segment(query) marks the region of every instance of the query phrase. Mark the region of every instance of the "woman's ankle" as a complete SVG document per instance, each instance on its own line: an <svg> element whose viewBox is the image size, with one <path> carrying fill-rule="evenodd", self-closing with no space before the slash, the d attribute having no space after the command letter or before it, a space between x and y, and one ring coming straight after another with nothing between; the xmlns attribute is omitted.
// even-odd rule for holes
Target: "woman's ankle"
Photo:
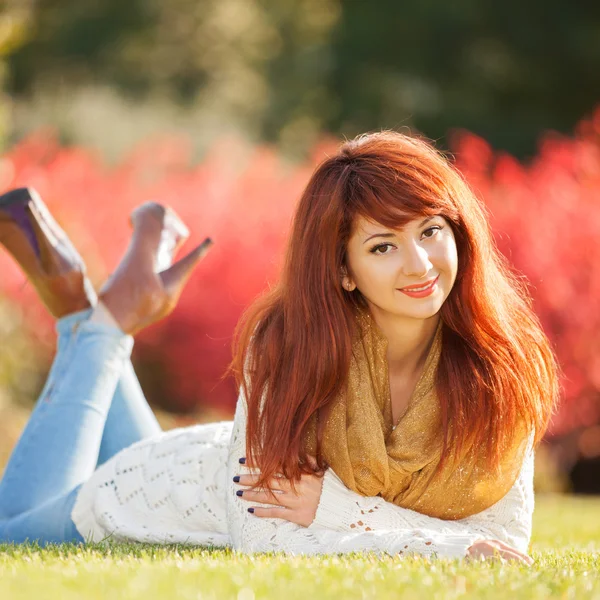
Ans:
<svg viewBox="0 0 600 600"><path fill-rule="evenodd" d="M116 319L111 312L100 299L97 304L92 313L89 320L92 322L103 324L114 327L125 333L122 329L120 323Z"/></svg>
<svg viewBox="0 0 600 600"><path fill-rule="evenodd" d="M84 309L73 312L57 319L56 324L56 330L59 335L71 332L78 327L80 323L90 319L95 309L92 306Z"/></svg>

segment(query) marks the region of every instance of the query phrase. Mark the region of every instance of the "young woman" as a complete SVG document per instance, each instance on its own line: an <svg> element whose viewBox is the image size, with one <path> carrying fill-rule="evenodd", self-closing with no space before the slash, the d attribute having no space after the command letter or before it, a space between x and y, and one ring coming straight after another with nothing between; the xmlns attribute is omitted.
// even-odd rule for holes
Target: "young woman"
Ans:
<svg viewBox="0 0 600 600"><path fill-rule="evenodd" d="M238 327L232 371L241 387L234 421L200 425L161 433L143 397L129 360L133 334L170 311L203 247L157 276L156 256L168 212L146 206L133 215L134 235L128 254L95 302L75 251L57 276L42 257L58 253L59 228L43 210L40 200L5 198L0 219L0 240L22 266L58 320L58 352L46 386L0 483L0 539L16 541L114 540L225 545L247 552L334 553L364 550L400 555L412 553L445 557L499 556L527 563L533 505L533 450L544 434L557 397L556 362L523 287L495 248L482 207L446 159L423 140L387 131L349 141L316 169L299 203L279 284L250 307ZM12 247L2 229L6 225L14 230ZM175 251L185 235L180 232L171 246ZM16 208L27 209L27 219L18 218Z"/></svg>

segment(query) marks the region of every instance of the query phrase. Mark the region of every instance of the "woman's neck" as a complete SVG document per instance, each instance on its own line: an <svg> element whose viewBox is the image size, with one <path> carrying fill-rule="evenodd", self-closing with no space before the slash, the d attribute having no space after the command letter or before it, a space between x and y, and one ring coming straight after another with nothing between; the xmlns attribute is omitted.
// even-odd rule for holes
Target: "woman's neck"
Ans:
<svg viewBox="0 0 600 600"><path fill-rule="evenodd" d="M377 325L386 338L388 343L387 351L388 367L390 373L411 376L420 370L425 361L436 331L440 318L439 313L428 319L409 319L399 317L388 312L384 312L374 307L371 311Z"/></svg>

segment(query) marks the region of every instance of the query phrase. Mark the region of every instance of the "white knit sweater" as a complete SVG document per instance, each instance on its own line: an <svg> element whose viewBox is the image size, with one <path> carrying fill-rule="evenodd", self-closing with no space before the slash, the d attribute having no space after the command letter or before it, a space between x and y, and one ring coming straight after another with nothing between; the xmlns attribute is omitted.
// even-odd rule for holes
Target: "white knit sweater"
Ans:
<svg viewBox="0 0 600 600"><path fill-rule="evenodd" d="M241 393L233 422L220 422L176 429L139 442L125 449L101 466L81 487L72 514L73 521L84 538L90 541L111 540L222 546L230 546L243 552L282 551L292 554L346 553L356 551L371 551L393 555L417 554L427 556L464 557L470 544L482 539L499 539L525 553L528 549L534 504L533 485L534 450L530 447L517 481L505 497L483 512L461 520L449 521L431 517L397 506L378 497L365 497L348 489L330 468L325 472L322 493L315 520L309 527L303 527L282 519L257 517L246 510L252 506L268 506L246 501L234 494L241 487L233 482L233 475L255 472L239 463L239 458L245 455L246 403Z"/></svg>

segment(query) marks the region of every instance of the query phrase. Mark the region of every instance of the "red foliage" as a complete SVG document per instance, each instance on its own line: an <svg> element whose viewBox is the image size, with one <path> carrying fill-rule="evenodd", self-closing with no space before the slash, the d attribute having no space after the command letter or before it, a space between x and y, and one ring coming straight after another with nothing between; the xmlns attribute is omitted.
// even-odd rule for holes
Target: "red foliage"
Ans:
<svg viewBox="0 0 600 600"><path fill-rule="evenodd" d="M548 433L556 435L600 422L600 202L600 108L591 120L584 120L578 125L575 137L569 138L548 132L541 139L537 156L525 166L506 154L493 152L484 140L467 133L458 133L455 137L455 154L459 168L486 203L499 247L518 271L525 275L530 284L535 310L553 344L563 371L563 403Z"/></svg>
<svg viewBox="0 0 600 600"><path fill-rule="evenodd" d="M192 164L187 140L169 137L147 141L116 166L107 166L90 150L60 146L51 132L40 132L17 145L0 159L0 191L25 184L35 186L83 255L95 283L101 283L125 249L129 233L127 215L138 204L152 198L172 205L193 230L189 247L210 235L216 243L194 275L173 315L139 335L135 353L150 400L173 409L185 410L206 404L231 412L236 401L232 381L219 382L230 355L231 334L243 309L277 276L294 207L313 167L327 148L316 147L313 160L299 166L285 165L269 147L248 148L238 141L227 140L217 144L199 164ZM535 307L559 357L564 373L564 403L549 433L557 434L600 421L600 313L600 265L600 110L592 119L581 122L571 139L550 132L541 139L538 155L526 165L505 154L494 152L484 140L465 132L455 133L454 152L460 169L487 204L500 249L530 282ZM20 302L42 339L49 339L50 322L16 267L0 254L0 290Z"/></svg>

